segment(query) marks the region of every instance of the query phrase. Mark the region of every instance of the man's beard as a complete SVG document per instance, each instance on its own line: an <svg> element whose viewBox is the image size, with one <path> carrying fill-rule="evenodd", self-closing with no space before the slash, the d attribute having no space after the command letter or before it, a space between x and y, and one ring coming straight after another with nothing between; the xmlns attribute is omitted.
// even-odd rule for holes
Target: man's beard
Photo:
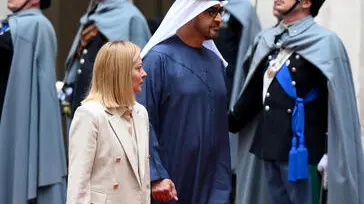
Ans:
<svg viewBox="0 0 364 204"><path fill-rule="evenodd" d="M206 40L211 40L215 39L219 37L219 33L215 33L217 34L210 34L207 38Z"/></svg>
<svg viewBox="0 0 364 204"><path fill-rule="evenodd" d="M216 39L219 35L219 30L217 26L208 26L210 27L203 29L205 28L196 26L195 29L202 35L200 36L204 36L204 39L207 40ZM213 29L216 29L214 33Z"/></svg>
<svg viewBox="0 0 364 204"><path fill-rule="evenodd" d="M209 35L207 36L207 40L215 39L219 37L219 28L217 27L211 27L209 30Z"/></svg>

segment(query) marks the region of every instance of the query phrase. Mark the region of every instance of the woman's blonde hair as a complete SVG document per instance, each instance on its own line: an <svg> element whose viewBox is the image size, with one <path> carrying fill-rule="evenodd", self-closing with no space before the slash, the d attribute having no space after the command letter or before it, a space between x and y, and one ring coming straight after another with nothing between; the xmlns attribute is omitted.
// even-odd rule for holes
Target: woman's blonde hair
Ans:
<svg viewBox="0 0 364 204"><path fill-rule="evenodd" d="M116 108L126 106L131 107L135 101L135 94L132 85L132 74L133 68L140 53L140 48L136 45L128 41L111 41L102 46L97 55L95 60L91 85L90 90L88 95L82 103L93 100L100 101L106 108Z"/></svg>

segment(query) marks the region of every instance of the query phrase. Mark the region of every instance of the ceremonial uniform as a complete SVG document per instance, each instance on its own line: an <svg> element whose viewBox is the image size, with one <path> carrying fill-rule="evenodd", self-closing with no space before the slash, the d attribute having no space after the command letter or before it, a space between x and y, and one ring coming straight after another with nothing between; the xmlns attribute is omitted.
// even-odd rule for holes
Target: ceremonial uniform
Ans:
<svg viewBox="0 0 364 204"><path fill-rule="evenodd" d="M89 42L81 51L79 55L78 60L79 66L77 70L77 79L72 86L74 87L72 96L71 101L71 108L73 114L77 108L81 103L81 101L85 98L90 86L93 71L93 67L96 56L99 50L108 40L101 32L98 32L96 36L92 39Z"/></svg>
<svg viewBox="0 0 364 204"><path fill-rule="evenodd" d="M9 25L7 20L3 20L1 24L0 33L0 55L2 59L0 70L0 121L1 119L1 115L3 107L8 79L10 71L12 59L13 57L13 47Z"/></svg>
<svg viewBox="0 0 364 204"><path fill-rule="evenodd" d="M238 105L245 109L240 111L245 112L240 119L240 124L244 126L250 122L258 114L258 125L251 151L260 158L265 160L288 161L288 153L291 147L292 133L291 127L292 119L292 112L294 108L295 101L286 94L276 78L273 80L264 97L264 103L262 103L263 97L261 93L263 89L263 74L267 69L269 59L273 55L269 55L266 59L263 60L253 78L252 83L248 85L247 92L239 99L242 103ZM326 144L327 120L327 97L326 78L317 68L298 54L293 53L285 63L287 64L292 78L292 86L297 87L298 96L303 97L311 90L316 87L319 87L321 95L315 101L305 104L305 127L306 145L309 150L309 160L311 164L317 164L325 152ZM243 127L230 127L233 132L235 128L240 129Z"/></svg>
<svg viewBox="0 0 364 204"><path fill-rule="evenodd" d="M93 70L93 66L96 55L99 50L104 44L110 40L128 40L143 48L150 38L150 31L146 20L140 11L131 3L127 0L110 0L100 1L92 0L89 5L89 9L85 15L80 18L81 25L76 35L68 56L66 60L66 74L65 85L63 89L66 95L62 102L68 108L63 111L71 117L86 95L90 86Z"/></svg>
<svg viewBox="0 0 364 204"><path fill-rule="evenodd" d="M240 97L229 115L229 129L234 132L241 131L241 137L253 135L250 151L256 156L237 175L246 174L244 183L239 183L246 189L254 189L255 195L260 198L270 198L256 203L291 204L305 204L318 203L318 168L327 180L323 180L323 187L329 190L327 202L331 204L354 203L363 203L364 182L360 178L364 168L362 147L360 141L360 128L356 101L349 60L345 49L341 41L336 34L318 25L313 19L317 14L324 0L311 0L311 14L301 18L289 25L283 24L285 18L296 6L305 4L300 0L291 1L294 5L283 14L283 21L275 27L264 30L257 37L247 58L249 72ZM316 167L320 160L328 159L328 166L324 169ZM258 177L266 180L265 184L253 182ZM247 194L242 198L249 198ZM302 11L298 8L296 12Z"/></svg>
<svg viewBox="0 0 364 204"><path fill-rule="evenodd" d="M50 5L50 0L40 0L40 9L35 7L24 10L30 1L25 1L23 5L13 10L13 14L9 15L6 20L1 22L0 33L0 53L1 59L0 72L0 102L1 110L0 133L0 203L13 204L26 203L49 204L64 204L66 197L66 178L67 172L60 111L55 84L56 80L55 66L57 48L56 37L52 24L42 13L41 9L47 9Z"/></svg>

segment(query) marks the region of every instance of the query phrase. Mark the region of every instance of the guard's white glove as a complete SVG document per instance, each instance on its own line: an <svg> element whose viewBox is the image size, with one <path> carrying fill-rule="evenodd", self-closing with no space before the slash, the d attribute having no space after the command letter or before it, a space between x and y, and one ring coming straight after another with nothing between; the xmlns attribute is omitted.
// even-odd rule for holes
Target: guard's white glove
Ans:
<svg viewBox="0 0 364 204"><path fill-rule="evenodd" d="M59 99L62 99L63 90L62 89L64 85L65 84L61 81L57 81L56 83L56 87L57 93Z"/></svg>
<svg viewBox="0 0 364 204"><path fill-rule="evenodd" d="M317 168L320 173L321 173L322 177L322 185L325 190L327 190L328 186L328 157L326 153L321 159L319 163Z"/></svg>
<svg viewBox="0 0 364 204"><path fill-rule="evenodd" d="M56 87L58 99L62 102L64 102L68 96L70 96L72 94L73 90L71 87L66 87L68 88L63 89L64 85L64 82L60 81L57 81L56 83Z"/></svg>

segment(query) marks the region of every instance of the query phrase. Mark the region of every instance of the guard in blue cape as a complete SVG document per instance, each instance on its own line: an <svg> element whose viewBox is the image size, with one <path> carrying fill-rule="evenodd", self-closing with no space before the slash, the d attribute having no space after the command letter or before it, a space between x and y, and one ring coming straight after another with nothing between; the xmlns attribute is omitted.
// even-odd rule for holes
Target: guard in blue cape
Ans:
<svg viewBox="0 0 364 204"><path fill-rule="evenodd" d="M171 7L162 23L141 53L143 60L143 66L148 75L143 84L142 92L137 96L137 100L146 107L151 125L150 130L150 160L151 186L154 204L165 202L172 204L229 204L229 196L231 189L231 171L227 113L228 107L225 80L225 69L226 63L212 40L217 37L222 18L224 1L198 0L177 0Z"/></svg>
<svg viewBox="0 0 364 204"><path fill-rule="evenodd" d="M274 2L275 9L280 12L283 19L279 25L261 32L255 40L253 48L246 59L250 59L249 72L240 97L229 115L229 129L233 132L242 131L242 137L254 135L250 150L257 158L246 164L246 171L239 174L250 175L243 180L238 180L238 185L245 189L254 188L255 200L246 201L249 196L244 196L237 203L307 204L316 204L320 202L313 184L317 182L319 169L323 179L322 187L328 189L327 203L334 204L352 203L359 204L364 204L364 181L362 176L364 172L363 154L357 106L350 65L346 51L341 41L336 34L318 25L314 19L325 0L283 0ZM259 182L260 178L265 178L265 185Z"/></svg>
<svg viewBox="0 0 364 204"><path fill-rule="evenodd" d="M220 30L219 36L215 41L217 47L228 63L226 70L226 80L229 103L230 108L234 106L238 98L246 76L246 70L243 70L243 65L245 56L247 53L250 45L252 44L255 37L261 29L259 20L251 3L247 0L229 0L227 4L224 7L227 11L223 17L224 24ZM241 161L253 156L248 152L244 155L241 153L237 159L238 143L239 139L245 139L244 137L239 138L237 134L230 133L231 162L233 177L232 182L233 186L232 199L235 199L235 195L238 195L244 192L240 187L235 185L236 181L236 172L242 170L244 167L244 162ZM242 149L246 147L238 147Z"/></svg>
<svg viewBox="0 0 364 204"><path fill-rule="evenodd" d="M62 112L71 117L86 95L90 85L95 57L98 51L104 44L110 40L128 40L143 48L150 38L150 31L146 20L143 15L132 3L127 0L91 0L87 12L80 19L81 25L77 33L66 61L66 74L65 85L63 89L64 94L59 95L64 107Z"/></svg>
<svg viewBox="0 0 364 204"><path fill-rule="evenodd" d="M45 9L49 7L51 2L47 0L8 0L8 7L13 13L1 22L0 29L1 82L0 89L0 105L1 109L0 134L0 204L26 204L30 203L45 204L64 204L66 200L66 164L60 111L58 103L55 84L56 80L55 65L57 46L55 33L53 27L40 9Z"/></svg>

